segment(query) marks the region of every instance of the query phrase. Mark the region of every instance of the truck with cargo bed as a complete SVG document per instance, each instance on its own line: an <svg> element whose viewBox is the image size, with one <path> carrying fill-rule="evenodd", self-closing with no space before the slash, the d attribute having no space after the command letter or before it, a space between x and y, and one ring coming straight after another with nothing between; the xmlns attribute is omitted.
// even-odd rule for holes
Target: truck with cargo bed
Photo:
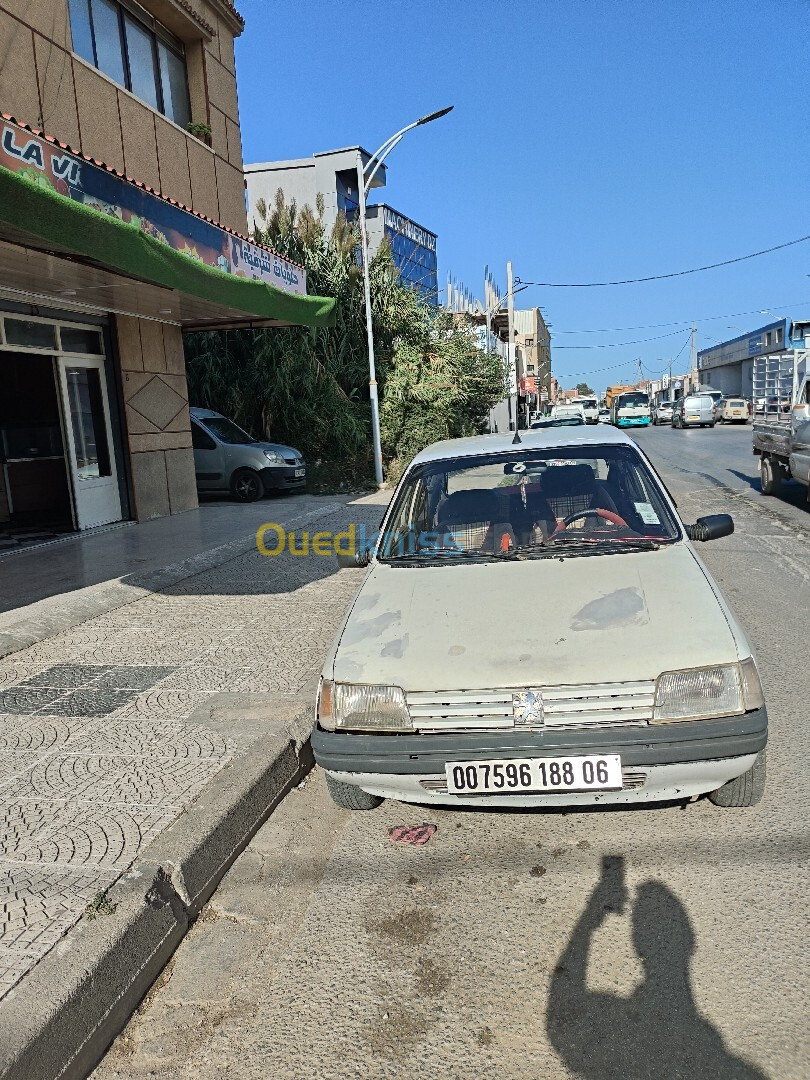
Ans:
<svg viewBox="0 0 810 1080"><path fill-rule="evenodd" d="M755 414L753 426L753 452L759 459L761 491L766 495L778 495L783 481L793 479L807 488L810 502L810 380L808 376L808 360L810 349L795 349L792 353L779 357L760 357L754 363L754 389L759 401L764 399L760 418Z"/></svg>

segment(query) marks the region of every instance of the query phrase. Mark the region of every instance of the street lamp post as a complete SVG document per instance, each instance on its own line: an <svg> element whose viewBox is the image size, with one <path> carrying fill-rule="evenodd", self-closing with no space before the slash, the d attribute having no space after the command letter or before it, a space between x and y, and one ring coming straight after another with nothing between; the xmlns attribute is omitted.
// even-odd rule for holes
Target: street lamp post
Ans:
<svg viewBox="0 0 810 1080"><path fill-rule="evenodd" d="M383 472L380 430L378 389L376 377L369 267L369 256L366 221L366 197L376 174L386 157L409 131L444 116L452 110L451 106L427 115L408 125L386 140L370 158L368 168L372 169L367 177L363 164L361 150L357 152L357 171L359 202L358 206L363 270L366 323L369 361L369 388L372 417L372 430L376 481L378 485L383 483Z"/></svg>

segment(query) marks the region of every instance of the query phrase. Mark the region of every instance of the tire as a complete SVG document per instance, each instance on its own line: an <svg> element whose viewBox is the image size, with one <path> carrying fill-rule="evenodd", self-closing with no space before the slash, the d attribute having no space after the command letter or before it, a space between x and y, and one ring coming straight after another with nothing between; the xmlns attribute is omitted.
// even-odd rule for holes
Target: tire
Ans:
<svg viewBox="0 0 810 1080"><path fill-rule="evenodd" d="M371 810L377 808L384 800L380 797L368 793L356 786L335 779L327 773L325 777L328 791L334 803L343 809L354 810Z"/></svg>
<svg viewBox="0 0 810 1080"><path fill-rule="evenodd" d="M762 750L757 756L753 766L745 773L712 792L708 793L709 800L715 805L728 808L737 807L751 807L757 805L763 797L766 784L766 751Z"/></svg>
<svg viewBox="0 0 810 1080"><path fill-rule="evenodd" d="M709 426L712 430L715 426L715 423L713 420Z"/></svg>
<svg viewBox="0 0 810 1080"><path fill-rule="evenodd" d="M760 484L762 494L768 496L774 496L779 494L781 487L781 476L777 467L775 467L770 457L762 455L760 463Z"/></svg>
<svg viewBox="0 0 810 1080"><path fill-rule="evenodd" d="M252 469L244 467L236 470L231 479L231 493L238 501L247 503L259 500L264 494L264 487L260 476Z"/></svg>

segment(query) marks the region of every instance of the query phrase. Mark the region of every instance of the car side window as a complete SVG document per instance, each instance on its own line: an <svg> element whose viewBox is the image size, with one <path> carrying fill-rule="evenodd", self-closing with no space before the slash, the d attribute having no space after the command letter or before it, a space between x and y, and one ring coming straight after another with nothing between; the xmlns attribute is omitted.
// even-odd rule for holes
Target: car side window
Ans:
<svg viewBox="0 0 810 1080"><path fill-rule="evenodd" d="M216 443L210 435L198 424L192 420L191 422L192 442L193 449L198 450L211 450L216 449Z"/></svg>

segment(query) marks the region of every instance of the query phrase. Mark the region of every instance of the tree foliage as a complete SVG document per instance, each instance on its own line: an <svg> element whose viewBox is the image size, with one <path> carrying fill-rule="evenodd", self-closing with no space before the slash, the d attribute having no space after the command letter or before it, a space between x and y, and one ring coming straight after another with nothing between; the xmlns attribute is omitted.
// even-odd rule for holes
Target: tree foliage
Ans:
<svg viewBox="0 0 810 1080"><path fill-rule="evenodd" d="M595 392L589 387L587 383L581 382L576 385L576 390L579 395L584 396L595 396Z"/></svg>
<svg viewBox="0 0 810 1080"><path fill-rule="evenodd" d="M399 475L412 456L432 441L481 433L489 410L506 392L502 361L494 354L487 355L475 345L470 325L459 324L450 313L440 309L422 323L422 331L417 339L401 339L396 344L381 411L383 446L390 463L389 472L393 478Z"/></svg>
<svg viewBox="0 0 810 1080"><path fill-rule="evenodd" d="M341 215L328 235L323 222L323 204L299 208L278 192L272 210L260 204L256 239L306 268L309 294L336 297L336 326L325 328L277 328L188 334L184 337L191 403L223 412L257 436L303 449L308 459L342 463L346 476L367 477L373 472L368 361L362 271L357 259L359 231ZM452 328L447 314L435 309L400 281L388 245L383 243L369 264L377 373L385 420L385 446L390 457L402 458L434 439L471 431L503 392L501 366L486 368L468 332Z"/></svg>

